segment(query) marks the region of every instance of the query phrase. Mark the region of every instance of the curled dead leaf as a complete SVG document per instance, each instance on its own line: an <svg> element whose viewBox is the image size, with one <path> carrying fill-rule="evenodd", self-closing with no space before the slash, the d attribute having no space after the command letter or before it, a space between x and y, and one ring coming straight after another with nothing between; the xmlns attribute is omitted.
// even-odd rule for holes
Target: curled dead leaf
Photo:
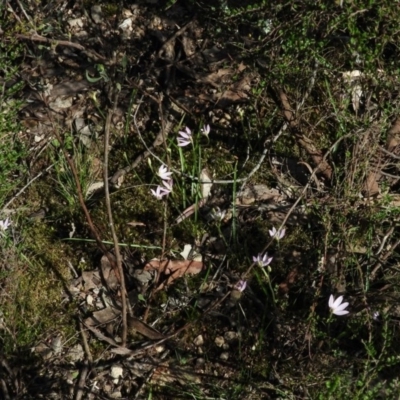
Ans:
<svg viewBox="0 0 400 400"><path fill-rule="evenodd" d="M146 264L144 268L145 271L149 271L156 270L161 274L169 277L157 287L156 291L163 289L166 286L168 286L173 283L173 281L187 274L194 275L200 273L204 268L204 263L200 261L190 260L163 260L153 259Z"/></svg>

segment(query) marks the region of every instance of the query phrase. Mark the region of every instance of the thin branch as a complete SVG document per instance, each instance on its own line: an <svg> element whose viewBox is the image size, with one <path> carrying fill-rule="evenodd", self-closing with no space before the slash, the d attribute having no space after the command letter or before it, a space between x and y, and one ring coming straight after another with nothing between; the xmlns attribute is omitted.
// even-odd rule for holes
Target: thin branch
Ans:
<svg viewBox="0 0 400 400"><path fill-rule="evenodd" d="M89 372L89 364L88 360L85 360L82 368L80 372L80 377L77 383L74 398L74 400L81 400L83 396L86 379Z"/></svg>
<svg viewBox="0 0 400 400"><path fill-rule="evenodd" d="M85 350L86 356L89 362L91 363L93 362L93 358L88 344L86 332L83 325L82 321L79 321L80 334L81 334L83 346L84 350Z"/></svg>
<svg viewBox="0 0 400 400"><path fill-rule="evenodd" d="M102 60L107 65L108 60L93 50L87 49L83 46L77 43L72 42L63 40L49 39L35 33L36 34L29 35L17 34L15 37L18 39L35 41L45 43L52 45L61 46L71 47L86 53L90 57L94 58L96 60Z"/></svg>
<svg viewBox="0 0 400 400"><path fill-rule="evenodd" d="M119 274L121 288L122 314L122 346L125 347L127 338L128 327L127 320L127 295L123 270L122 265L122 260L116 232L113 219L109 189L108 170L109 150L110 128L112 117L115 112L117 105L119 94L117 89L114 96L114 102L113 107L109 109L107 116L105 128L104 149L104 165L103 170L104 182L105 198L108 217L114 244L114 249L116 258L116 262Z"/></svg>
<svg viewBox="0 0 400 400"><path fill-rule="evenodd" d="M400 160L400 156L395 154L392 152L388 151L388 150L381 146L379 147L381 151L390 156L393 158Z"/></svg>
<svg viewBox="0 0 400 400"><path fill-rule="evenodd" d="M76 167L74 162L69 155L65 147L64 142L59 133L55 125L52 117L50 112L48 112L49 119L53 127L54 134L61 145L62 152L70 168L73 175L76 186L79 202L84 213L89 226L89 228L95 240L97 245L102 252L106 256L110 263L118 279L120 279L119 275L119 271L114 259L109 252L106 247L103 243L97 230L94 225L84 199L81 185L79 179Z"/></svg>
<svg viewBox="0 0 400 400"><path fill-rule="evenodd" d="M19 6L25 17L34 29L34 25L31 18L30 17L26 12L20 1L21 0L16 0Z"/></svg>

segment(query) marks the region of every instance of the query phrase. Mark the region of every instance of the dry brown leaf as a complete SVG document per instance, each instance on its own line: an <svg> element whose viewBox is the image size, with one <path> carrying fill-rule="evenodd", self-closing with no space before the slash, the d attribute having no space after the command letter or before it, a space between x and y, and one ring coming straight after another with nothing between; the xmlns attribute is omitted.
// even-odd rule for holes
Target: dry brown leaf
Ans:
<svg viewBox="0 0 400 400"><path fill-rule="evenodd" d="M298 140L301 145L307 152L311 157L315 166L318 166L318 172L326 178L329 183L332 178L333 172L332 168L324 158L322 152L316 148L312 140L307 137L303 135L299 135Z"/></svg>
<svg viewBox="0 0 400 400"><path fill-rule="evenodd" d="M247 67L242 61L238 66L238 71L240 72L244 71Z"/></svg>
<svg viewBox="0 0 400 400"><path fill-rule="evenodd" d="M163 386L164 385L179 382L182 386L186 386L191 383L195 383L200 384L201 380L197 374L185 369L181 368L178 369L170 367L168 362L164 362L166 363L159 364L152 375L151 382L155 384Z"/></svg>
<svg viewBox="0 0 400 400"><path fill-rule="evenodd" d="M126 224L133 227L138 226L145 226L147 225L141 222L133 221L129 222Z"/></svg>
<svg viewBox="0 0 400 400"><path fill-rule="evenodd" d="M289 123L291 127L295 127L297 124L295 113L290 104L287 96L285 92L281 91L280 90L279 95L283 108L284 115L286 119Z"/></svg>
<svg viewBox="0 0 400 400"><path fill-rule="evenodd" d="M294 267L288 274L285 279L279 286L278 290L281 295L284 295L288 293L290 289L296 281L298 276L298 271L297 267Z"/></svg>
<svg viewBox="0 0 400 400"><path fill-rule="evenodd" d="M119 286L119 282L114 270L112 267L108 258L106 255L103 255L101 259L101 268L103 276L103 277L107 283L108 287L111 289L115 289ZM115 257L111 254L110 255L116 262L116 261Z"/></svg>
<svg viewBox="0 0 400 400"><path fill-rule="evenodd" d="M204 268L204 263L199 261L191 260L161 260L154 259L147 263L143 269L147 271L156 270L161 274L168 275L168 277L166 281L162 283L157 287L156 291L160 290L169 285L173 283L173 281L187 274L194 275L200 273Z"/></svg>
<svg viewBox="0 0 400 400"><path fill-rule="evenodd" d="M89 291L89 290L97 288L101 286L101 279L98 271L83 271L82 274L82 278L84 283L84 287L85 291Z"/></svg>
<svg viewBox="0 0 400 400"><path fill-rule="evenodd" d="M364 182L363 193L366 197L371 197L376 195L379 194L380 190L379 188L378 181L382 175L378 172L370 172L368 176L365 183Z"/></svg>
<svg viewBox="0 0 400 400"><path fill-rule="evenodd" d="M84 323L88 326L93 326L102 325L108 323L112 321L121 315L121 311L113 307L105 307L107 308L93 312L92 316L89 317L84 320Z"/></svg>
<svg viewBox="0 0 400 400"><path fill-rule="evenodd" d="M207 83L211 85L216 88L218 88L229 81L230 75L231 77L234 73L233 69L228 68L218 69L220 70L211 73L205 77L201 79L203 83Z"/></svg>
<svg viewBox="0 0 400 400"><path fill-rule="evenodd" d="M279 192L279 190L273 188L269 188L267 185L261 184L256 185L250 185L246 186L243 190L238 193L235 203L238 205L249 205L261 201L273 204L278 204L282 202L288 198Z"/></svg>
<svg viewBox="0 0 400 400"><path fill-rule="evenodd" d="M51 89L50 94L51 98L55 98L63 96L73 96L80 92L84 91L90 87L90 83L88 81L84 80L79 81L73 80L69 81L65 81L56 85Z"/></svg>
<svg viewBox="0 0 400 400"><path fill-rule="evenodd" d="M165 338L165 336L152 327L147 324L139 319L135 317L128 316L128 324L129 330L134 332L138 332L147 338L151 339L152 340L160 340Z"/></svg>
<svg viewBox="0 0 400 400"><path fill-rule="evenodd" d="M248 93L251 88L251 80L250 76L247 76L242 79L233 85L227 90L221 94L219 96L217 103L219 107L224 108L234 103L237 103L248 99Z"/></svg>
<svg viewBox="0 0 400 400"><path fill-rule="evenodd" d="M388 132L387 140L386 145L386 149L390 152L392 152L400 143L400 118L398 118L394 123Z"/></svg>

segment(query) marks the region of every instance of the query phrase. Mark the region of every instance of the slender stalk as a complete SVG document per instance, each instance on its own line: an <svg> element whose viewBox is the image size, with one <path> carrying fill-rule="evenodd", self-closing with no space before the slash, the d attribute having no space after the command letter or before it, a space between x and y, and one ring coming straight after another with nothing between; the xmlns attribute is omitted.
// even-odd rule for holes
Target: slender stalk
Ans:
<svg viewBox="0 0 400 400"><path fill-rule="evenodd" d="M106 205L110 228L112 234L117 266L119 274L121 289L122 315L122 347L126 346L128 328L127 317L127 296L123 270L122 265L122 260L117 236L114 225L109 190L108 168L109 152L109 144L111 120L117 106L119 92L116 90L114 97L114 102L113 107L109 109L106 120L104 144L104 161L103 174L105 195Z"/></svg>

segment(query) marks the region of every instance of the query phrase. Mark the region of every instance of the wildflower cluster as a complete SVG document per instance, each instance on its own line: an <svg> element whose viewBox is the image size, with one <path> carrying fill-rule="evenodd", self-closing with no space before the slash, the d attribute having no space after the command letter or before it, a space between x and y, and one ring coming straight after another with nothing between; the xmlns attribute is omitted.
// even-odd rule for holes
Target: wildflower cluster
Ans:
<svg viewBox="0 0 400 400"><path fill-rule="evenodd" d="M272 262L273 258L274 257L268 257L268 253L263 254L261 253L256 256L257 257L253 256L253 262L262 268L267 266ZM279 241L283 238L287 230L283 229L279 229L277 230L274 226L269 232L270 236L275 239Z"/></svg>
<svg viewBox="0 0 400 400"><path fill-rule="evenodd" d="M158 185L156 189L157 190L151 189L151 193L159 200L163 197L171 193L173 186L173 181L171 177L172 174L165 165L161 165L159 169L157 174L162 180L162 185Z"/></svg>

